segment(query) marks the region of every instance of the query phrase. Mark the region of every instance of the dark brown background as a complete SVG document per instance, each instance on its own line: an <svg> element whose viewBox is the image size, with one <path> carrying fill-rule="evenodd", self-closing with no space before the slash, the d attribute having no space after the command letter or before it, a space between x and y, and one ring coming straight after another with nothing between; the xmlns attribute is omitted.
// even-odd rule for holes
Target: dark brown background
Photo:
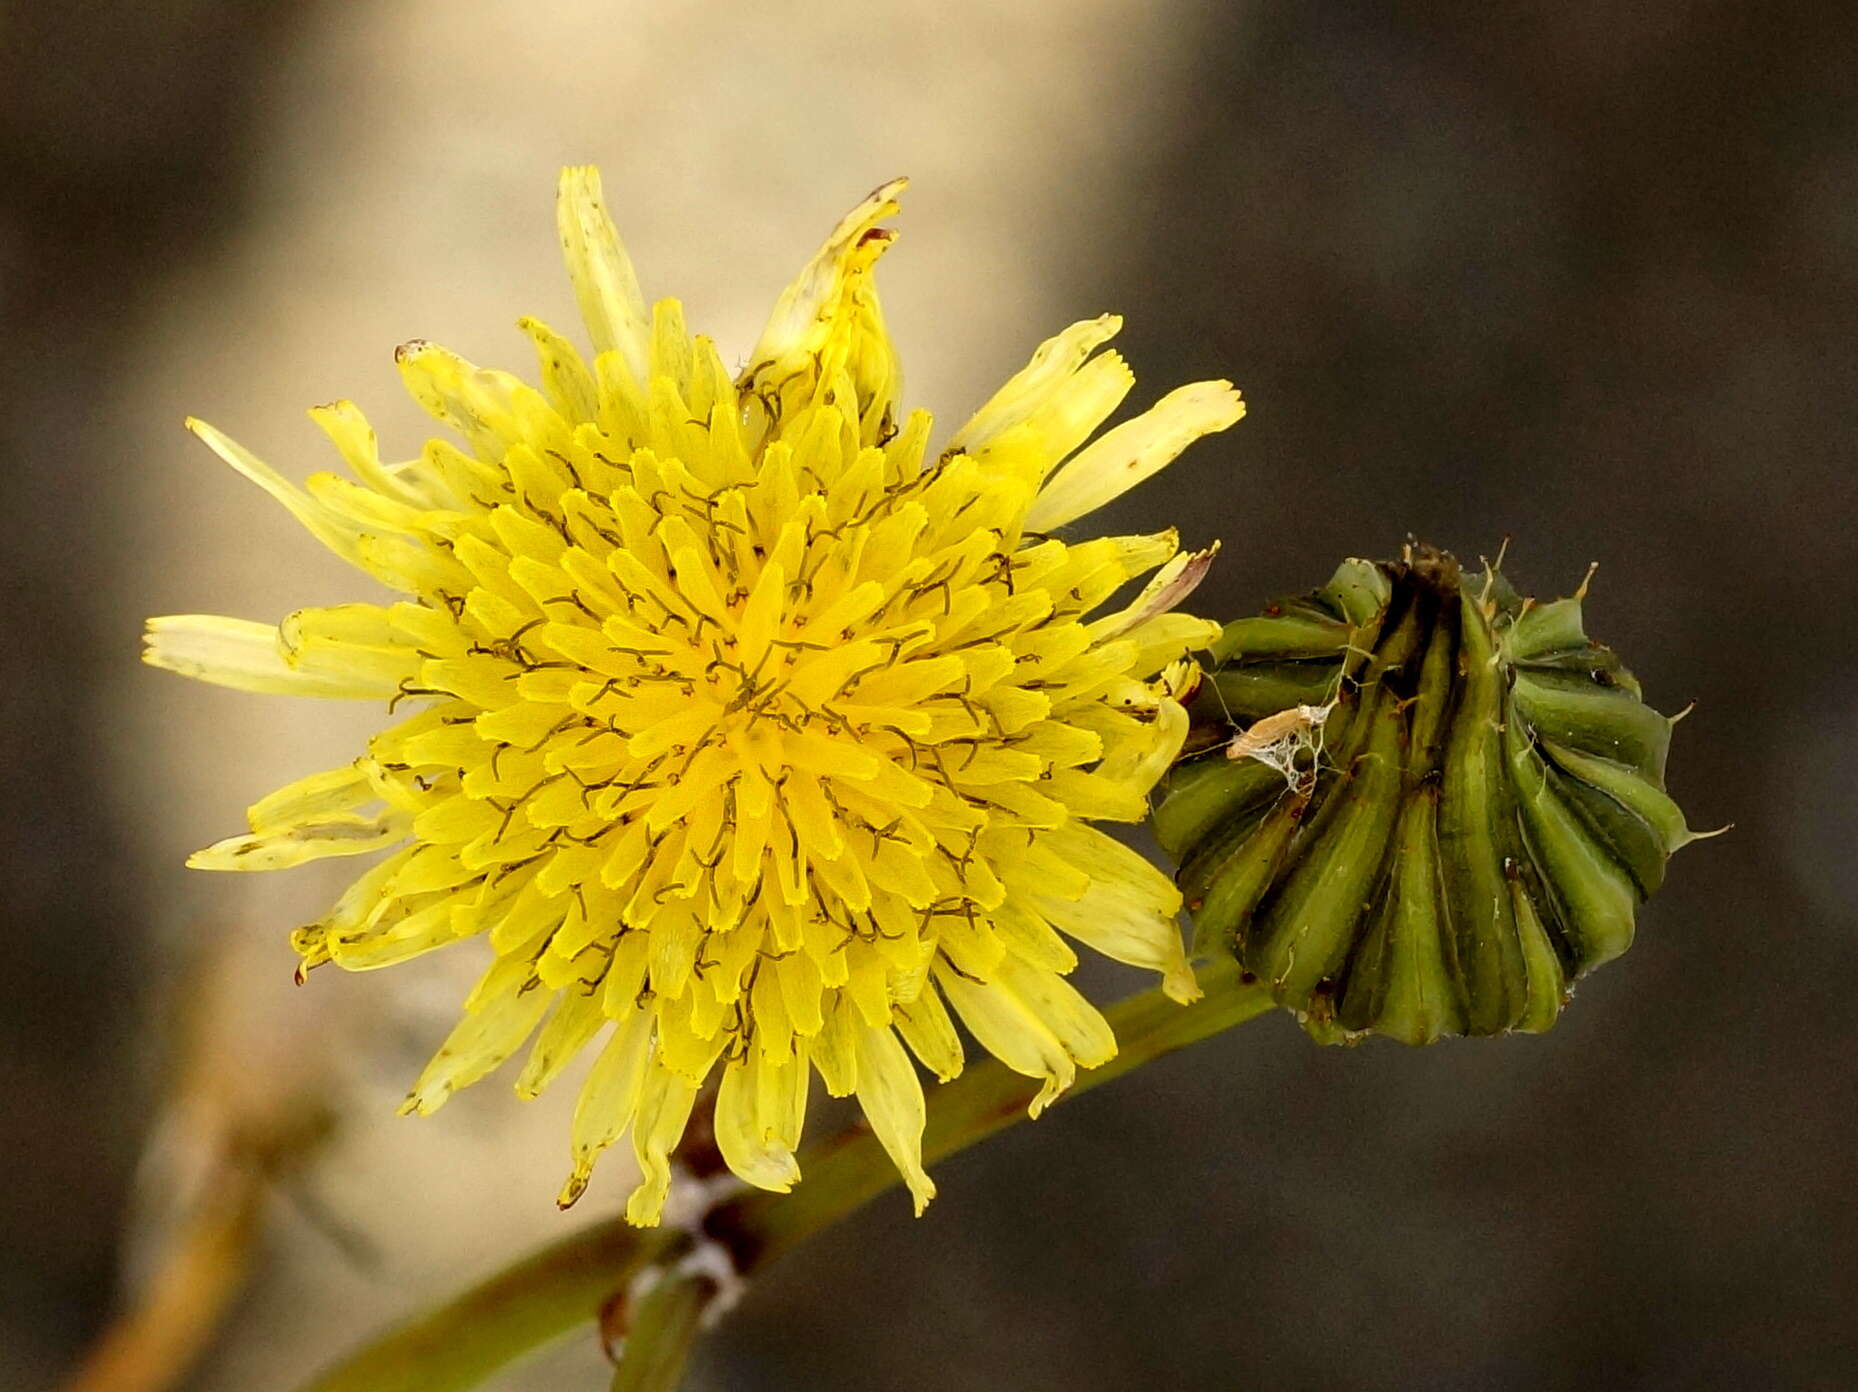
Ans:
<svg viewBox="0 0 1858 1392"><path fill-rule="evenodd" d="M1852 442L1858 434L1858 119L1853 10L1829 4L1259 4L1181 11L1199 31L1167 135L1074 193L1102 240L1068 292L1080 303L1138 307L1122 345L1149 385L1230 374L1254 405L1244 426L1121 506L1114 522L1223 536L1227 550L1197 607L1224 616L1321 580L1343 554L1387 554L1411 532L1473 556L1512 534L1511 572L1526 589L1565 591L1598 558L1588 628L1620 649L1664 709L1700 702L1676 739L1672 783L1698 823L1737 829L1682 854L1629 959L1593 979L1552 1036L1468 1046L1318 1050L1281 1018L1205 1045L940 1167L941 1198L923 1223L885 1202L820 1241L757 1288L700 1365L709 1386L750 1389L1850 1387L1858 1383L1858 1208L1854 1204L1854 679L1848 642L1858 623ZM254 96L297 34L302 7L104 4L0 12L0 402L1 727L10 809L0 828L8 917L0 1029L0 1383L41 1387L108 1311L127 1182L156 1083L142 1058L149 853L113 802L96 671L123 662L136 616L102 613L92 595L128 543L108 490L137 456L92 410L115 389L121 316L223 247L266 150L247 125Z"/></svg>

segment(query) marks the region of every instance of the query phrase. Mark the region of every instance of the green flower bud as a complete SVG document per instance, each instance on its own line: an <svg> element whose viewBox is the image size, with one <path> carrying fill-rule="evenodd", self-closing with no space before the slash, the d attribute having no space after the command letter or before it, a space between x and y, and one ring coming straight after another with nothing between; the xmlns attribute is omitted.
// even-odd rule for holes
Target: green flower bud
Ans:
<svg viewBox="0 0 1858 1392"><path fill-rule="evenodd" d="M1522 599L1495 567L1468 577L1449 553L1411 546L1399 562L1346 561L1323 588L1226 626L1188 704L1193 726L1182 756L1157 792L1156 836L1177 864L1200 955L1229 950L1325 1043L1379 1033L1416 1045L1447 1035L1545 1031L1554 1024L1576 978L1624 952L1632 941L1636 905L1660 885L1668 855L1697 836L1662 789L1672 720L1642 703L1638 684L1611 650L1585 637L1580 607L1587 588L1545 605Z"/></svg>

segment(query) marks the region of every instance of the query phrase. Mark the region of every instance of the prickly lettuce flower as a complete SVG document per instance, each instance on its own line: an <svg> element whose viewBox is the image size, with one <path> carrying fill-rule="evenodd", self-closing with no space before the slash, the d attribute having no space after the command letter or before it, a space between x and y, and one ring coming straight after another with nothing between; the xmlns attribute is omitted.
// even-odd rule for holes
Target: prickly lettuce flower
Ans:
<svg viewBox="0 0 1858 1392"><path fill-rule="evenodd" d="M242 690L383 701L401 717L350 764L300 780L250 808L250 831L194 855L197 868L266 871L330 856L385 852L320 920L293 935L303 965L374 969L476 938L490 963L405 1107L425 1114L529 1044L517 1091L534 1096L583 1050L598 1049L576 1107L564 1206L582 1193L597 1155L629 1130L644 1178L627 1206L632 1222L656 1222L670 1186L670 1157L703 1086L715 1079L715 1134L726 1161L750 1184L787 1190L813 1072L833 1095L855 1094L921 1207L935 1191L920 1162L925 1097L910 1054L941 1080L963 1067L955 1020L1006 1065L1045 1082L1034 1111L1116 1050L1107 1023L1066 980L1078 944L1159 972L1177 999L1196 993L1174 920L1181 898L1165 876L1091 824L1138 819L1188 726L1161 673L1218 628L1172 611L1211 555L1178 555L1175 533L1072 541L1050 535L1131 487L1244 410L1229 383L1195 383L1093 440L1134 379L1106 342L1118 320L1085 321L1054 338L939 450L926 412L898 415L900 374L871 280L902 181L881 188L847 217L786 293L739 377L668 299L647 310L591 170L572 169L560 182L559 230L594 359L530 319L542 389L417 341L396 354L409 392L463 443L432 439L415 461L384 464L365 418L346 401L312 411L356 478L319 474L300 489L208 425L189 424L226 461L275 496L317 539L404 599L300 610L277 625L198 615L151 620L146 657L152 664ZM1128 607L1098 613L1127 580L1154 577Z"/></svg>

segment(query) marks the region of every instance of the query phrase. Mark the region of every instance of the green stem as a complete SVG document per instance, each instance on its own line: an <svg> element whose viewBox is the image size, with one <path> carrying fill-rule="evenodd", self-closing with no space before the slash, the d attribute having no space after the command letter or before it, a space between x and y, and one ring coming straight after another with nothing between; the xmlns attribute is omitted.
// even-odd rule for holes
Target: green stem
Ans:
<svg viewBox="0 0 1858 1392"><path fill-rule="evenodd" d="M599 1315L602 1306L637 1274L686 1240L683 1233L602 1223L547 1246L438 1308L386 1334L304 1388L302 1392L463 1392L513 1360ZM791 1195L746 1191L713 1210L704 1226L729 1244L746 1276L901 1181L870 1128L860 1123L802 1150L799 1160L805 1180ZM1238 966L1223 957L1199 973L1205 997L1184 1007L1154 989L1126 998L1104 1012L1120 1043L1115 1059L1080 1074L1067 1097L1098 1087L1154 1059L1263 1014L1274 1005L1265 988L1240 983ZM925 1162L934 1163L1022 1119L1039 1084L988 1058L932 1092L924 1141ZM649 1357L637 1323L628 1344L634 1358ZM675 1384L618 1382L615 1387L656 1388ZM667 1323L682 1310L665 1309Z"/></svg>
<svg viewBox="0 0 1858 1392"><path fill-rule="evenodd" d="M611 1384L611 1392L676 1392L700 1331L704 1309L717 1292L714 1281L708 1276L673 1271L654 1283L631 1308L623 1353Z"/></svg>
<svg viewBox="0 0 1858 1392"><path fill-rule="evenodd" d="M396 1328L306 1385L303 1392L456 1392L476 1386L497 1369L581 1325L596 1320L610 1297L684 1235L673 1230L631 1228L618 1219L599 1223L547 1245L439 1307Z"/></svg>
<svg viewBox="0 0 1858 1392"><path fill-rule="evenodd" d="M802 1183L789 1195L750 1190L718 1211L709 1226L727 1236L755 1270L902 1181L872 1133L861 1122L801 1152ZM1240 985L1238 966L1224 957L1199 972L1204 998L1184 1007L1155 988L1124 999L1104 1011L1120 1045L1116 1057L1097 1068L1082 1071L1060 1102L1104 1085L1157 1058L1242 1023L1273 1008L1274 1003L1264 987ZM1028 1117L1025 1109L1041 1085L990 1058L933 1090L924 1137L924 1162L930 1165Z"/></svg>

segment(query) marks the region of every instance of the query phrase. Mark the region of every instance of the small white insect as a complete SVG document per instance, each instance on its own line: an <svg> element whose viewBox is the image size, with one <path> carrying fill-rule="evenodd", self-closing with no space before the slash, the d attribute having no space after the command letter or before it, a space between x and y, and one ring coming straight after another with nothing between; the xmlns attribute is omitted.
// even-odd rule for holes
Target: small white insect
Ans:
<svg viewBox="0 0 1858 1392"><path fill-rule="evenodd" d="M1322 750L1324 724L1337 702L1333 700L1319 706L1301 704L1263 718L1233 737L1225 748L1228 759L1252 758L1280 772L1294 791L1313 779ZM1307 749L1311 756L1308 767L1298 767L1298 754Z"/></svg>

